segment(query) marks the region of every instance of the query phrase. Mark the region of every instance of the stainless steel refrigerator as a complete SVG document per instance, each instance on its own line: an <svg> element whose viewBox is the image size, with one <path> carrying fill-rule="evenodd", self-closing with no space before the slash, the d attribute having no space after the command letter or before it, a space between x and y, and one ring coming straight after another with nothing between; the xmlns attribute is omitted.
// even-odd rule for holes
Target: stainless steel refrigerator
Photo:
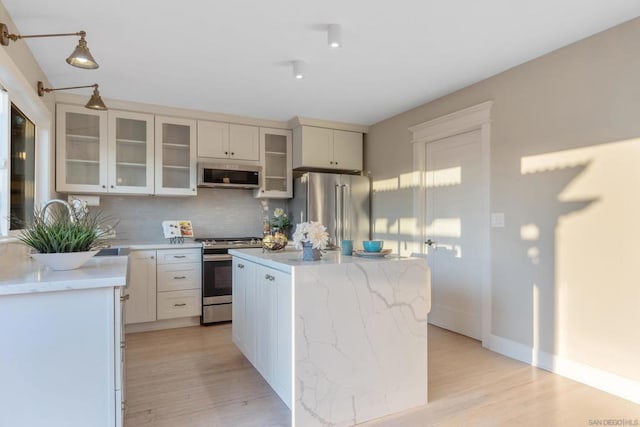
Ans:
<svg viewBox="0 0 640 427"><path fill-rule="evenodd" d="M363 240L370 240L370 179L363 176L308 172L294 180L294 196L289 205L294 232L297 224L301 222L310 221L320 222L327 227L331 245L340 246L342 239L353 239L355 248L361 248Z"/></svg>

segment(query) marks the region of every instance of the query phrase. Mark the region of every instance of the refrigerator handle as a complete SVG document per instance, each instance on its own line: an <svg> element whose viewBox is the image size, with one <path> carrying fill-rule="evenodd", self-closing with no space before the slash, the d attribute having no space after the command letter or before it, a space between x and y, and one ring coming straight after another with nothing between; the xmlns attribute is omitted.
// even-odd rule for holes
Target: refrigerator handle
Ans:
<svg viewBox="0 0 640 427"><path fill-rule="evenodd" d="M340 245L342 238L342 229L343 225L342 218L342 211L343 209L342 204L342 200L341 187L338 183L335 186L335 205L336 213L335 211L336 225L336 230L335 237L337 241L335 242L329 242L335 245Z"/></svg>
<svg viewBox="0 0 640 427"><path fill-rule="evenodd" d="M351 196L350 191L349 185L345 184L342 187L342 236L341 240L344 239L351 239L351 234L349 228L350 228L349 207L349 201Z"/></svg>

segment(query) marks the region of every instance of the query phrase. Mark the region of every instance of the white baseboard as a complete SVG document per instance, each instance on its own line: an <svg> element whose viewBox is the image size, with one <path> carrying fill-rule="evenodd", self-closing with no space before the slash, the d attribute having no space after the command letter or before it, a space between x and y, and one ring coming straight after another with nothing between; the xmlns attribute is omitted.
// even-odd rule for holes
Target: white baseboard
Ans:
<svg viewBox="0 0 640 427"><path fill-rule="evenodd" d="M640 405L640 382L636 381L574 361L570 360L545 352L534 349L520 343L497 336L491 335L488 349L506 356L557 374L636 403Z"/></svg>

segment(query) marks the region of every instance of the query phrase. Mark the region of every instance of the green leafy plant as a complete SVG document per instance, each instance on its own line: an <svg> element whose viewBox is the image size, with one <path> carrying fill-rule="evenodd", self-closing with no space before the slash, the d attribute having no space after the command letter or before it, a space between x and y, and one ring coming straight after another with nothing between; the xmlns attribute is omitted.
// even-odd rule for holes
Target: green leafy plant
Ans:
<svg viewBox="0 0 640 427"><path fill-rule="evenodd" d="M40 253L61 253L90 251L105 245L108 236L113 226L105 226L106 217L99 212L75 212L71 214L65 209L49 209L46 216L42 216L42 211L36 210L33 222L25 226L18 238L22 242Z"/></svg>

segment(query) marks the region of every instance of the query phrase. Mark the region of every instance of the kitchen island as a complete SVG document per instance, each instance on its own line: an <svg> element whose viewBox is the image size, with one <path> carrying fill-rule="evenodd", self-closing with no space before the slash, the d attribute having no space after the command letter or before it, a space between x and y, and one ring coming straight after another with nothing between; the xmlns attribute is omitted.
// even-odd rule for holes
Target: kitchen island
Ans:
<svg viewBox="0 0 640 427"><path fill-rule="evenodd" d="M323 425L348 426L425 404L427 400L427 315L430 309L429 270L424 259L392 257L384 258L366 258L343 256L338 252L327 252L321 261L302 261L300 251L264 252L260 249L241 249L228 252L233 256L233 340L291 410L292 427Z"/></svg>
<svg viewBox="0 0 640 427"><path fill-rule="evenodd" d="M122 425L123 392L123 346L121 311L121 289L126 285L127 257L119 256L93 258L79 269L67 271L53 271L30 258L24 250L10 251L7 245L0 245L0 343L0 376L2 380L0 426L102 426L117 427Z"/></svg>

